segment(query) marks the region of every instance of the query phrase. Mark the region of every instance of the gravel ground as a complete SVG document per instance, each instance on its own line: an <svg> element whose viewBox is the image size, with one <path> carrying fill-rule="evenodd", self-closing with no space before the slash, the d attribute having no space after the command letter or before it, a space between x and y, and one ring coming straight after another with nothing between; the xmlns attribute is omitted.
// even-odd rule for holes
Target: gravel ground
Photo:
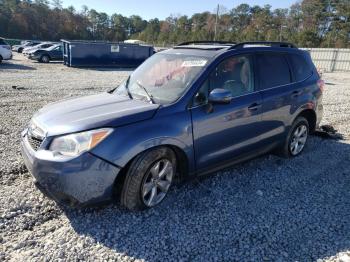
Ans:
<svg viewBox="0 0 350 262"><path fill-rule="evenodd" d="M24 166L20 154L20 132L27 124L32 114L46 103L73 96L91 94L111 89L127 77L131 70L102 70L69 68L57 63L39 64L25 60L21 55L16 54L13 60L0 65L0 184L0 260L17 261L76 260L97 261L101 260L140 261L334 261L350 262L350 73L333 73L324 75L327 84L324 96L325 113L323 124L331 124L344 136L344 140L338 141L312 137L304 153L299 157L289 160L267 155L222 171L199 181L189 182L173 188L166 200L157 208L137 213L127 211L116 205L79 210L64 209L42 195L34 186L30 175Z"/></svg>

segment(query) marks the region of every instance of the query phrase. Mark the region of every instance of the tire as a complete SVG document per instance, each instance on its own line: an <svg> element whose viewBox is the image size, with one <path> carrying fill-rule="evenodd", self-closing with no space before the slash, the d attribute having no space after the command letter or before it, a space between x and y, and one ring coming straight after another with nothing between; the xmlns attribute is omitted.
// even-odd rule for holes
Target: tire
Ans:
<svg viewBox="0 0 350 262"><path fill-rule="evenodd" d="M19 48L17 52L20 53L24 52L23 51L23 48Z"/></svg>
<svg viewBox="0 0 350 262"><path fill-rule="evenodd" d="M295 157L301 154L305 147L309 134L309 125L307 120L303 117L298 117L293 123L290 129L282 147L277 151L277 154L283 157L288 158ZM300 137L298 137L299 132L303 133L300 133Z"/></svg>
<svg viewBox="0 0 350 262"><path fill-rule="evenodd" d="M0 54L0 65L2 63L3 59L3 58Z"/></svg>
<svg viewBox="0 0 350 262"><path fill-rule="evenodd" d="M142 210L153 207L157 205L165 199L176 173L176 157L174 152L168 147L159 147L144 152L137 156L132 162L127 172L121 194L120 203L129 210Z"/></svg>
<svg viewBox="0 0 350 262"><path fill-rule="evenodd" d="M50 57L47 55L43 55L42 57L41 55L40 62L45 63L49 63L50 61Z"/></svg>

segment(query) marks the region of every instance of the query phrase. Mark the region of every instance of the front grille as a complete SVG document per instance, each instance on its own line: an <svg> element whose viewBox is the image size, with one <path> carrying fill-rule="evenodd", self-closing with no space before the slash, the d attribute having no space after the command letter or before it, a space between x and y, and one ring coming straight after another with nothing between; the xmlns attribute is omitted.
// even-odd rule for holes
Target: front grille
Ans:
<svg viewBox="0 0 350 262"><path fill-rule="evenodd" d="M32 136L31 135L27 135L27 138L29 143L34 151L37 151L40 147L43 141L43 140L40 139Z"/></svg>

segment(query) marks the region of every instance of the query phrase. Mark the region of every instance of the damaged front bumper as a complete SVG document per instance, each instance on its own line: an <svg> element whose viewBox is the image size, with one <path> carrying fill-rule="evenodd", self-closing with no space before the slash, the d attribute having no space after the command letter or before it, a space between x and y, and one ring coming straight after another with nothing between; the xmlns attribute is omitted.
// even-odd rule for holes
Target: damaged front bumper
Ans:
<svg viewBox="0 0 350 262"><path fill-rule="evenodd" d="M83 206L105 202L113 199L114 183L121 169L111 164L88 152L86 152L77 157L73 157L55 156L53 152L45 150L34 150L28 141L27 132L22 132L21 149L23 158L26 166L32 175L38 188L47 196L64 205L75 206Z"/></svg>

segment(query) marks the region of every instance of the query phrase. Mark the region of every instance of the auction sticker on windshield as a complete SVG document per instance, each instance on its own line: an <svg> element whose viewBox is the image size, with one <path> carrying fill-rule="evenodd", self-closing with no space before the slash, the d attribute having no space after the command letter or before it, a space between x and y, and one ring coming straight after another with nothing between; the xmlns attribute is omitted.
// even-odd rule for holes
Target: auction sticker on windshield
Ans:
<svg viewBox="0 0 350 262"><path fill-rule="evenodd" d="M203 66L208 62L205 60L186 60L188 61L184 61L182 65L182 67L199 67Z"/></svg>

